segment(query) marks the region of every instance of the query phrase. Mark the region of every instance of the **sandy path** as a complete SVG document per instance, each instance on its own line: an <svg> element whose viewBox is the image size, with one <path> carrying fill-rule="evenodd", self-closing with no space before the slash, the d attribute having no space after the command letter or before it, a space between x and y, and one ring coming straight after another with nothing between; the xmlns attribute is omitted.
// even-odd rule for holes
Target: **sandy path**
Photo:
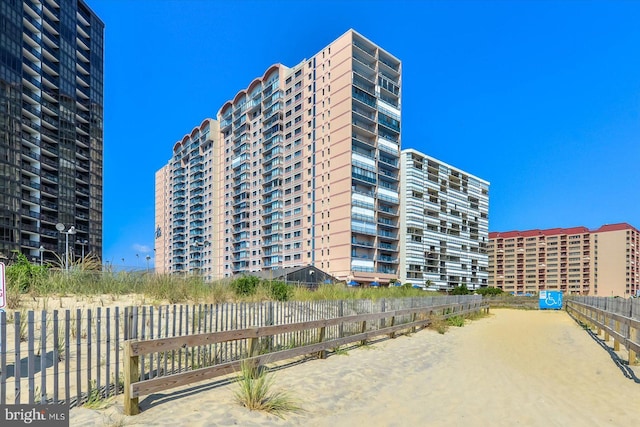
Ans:
<svg viewBox="0 0 640 427"><path fill-rule="evenodd" d="M640 383L625 377L608 353L564 312L542 311L495 310L491 317L468 323L462 328L451 328L444 336L429 330L349 351L348 355L337 355L292 366L276 372L276 386L287 389L299 399L306 412L290 415L284 420L257 412L250 412L232 402L233 385L187 391L177 399L175 391L142 400L143 414L123 420L126 425L218 426L235 425L249 426L272 425L340 426L602 426L637 425L640 405ZM122 417L122 397L105 412L76 408L71 411L71 425L115 425Z"/></svg>

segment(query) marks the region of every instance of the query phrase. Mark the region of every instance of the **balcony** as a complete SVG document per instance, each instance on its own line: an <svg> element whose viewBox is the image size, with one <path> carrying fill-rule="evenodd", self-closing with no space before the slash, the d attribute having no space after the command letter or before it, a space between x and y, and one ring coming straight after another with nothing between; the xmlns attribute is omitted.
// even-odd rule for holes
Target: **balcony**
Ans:
<svg viewBox="0 0 640 427"><path fill-rule="evenodd" d="M354 81L353 94L353 98L365 104L375 108L376 106L376 98L364 89L361 89Z"/></svg>
<svg viewBox="0 0 640 427"><path fill-rule="evenodd" d="M376 133L376 129L374 125L368 123L363 119L354 114L353 117L353 122L352 120L353 125L370 133L370 134L374 134Z"/></svg>
<svg viewBox="0 0 640 427"><path fill-rule="evenodd" d="M366 42L358 40L354 38L353 42L353 46L356 47L359 51L363 52L372 57L376 56L375 55L375 47L371 46L367 46Z"/></svg>
<svg viewBox="0 0 640 427"><path fill-rule="evenodd" d="M383 237L394 239L396 239L398 238L398 234L399 233L388 230L386 230L382 229L377 231L378 236Z"/></svg>
<svg viewBox="0 0 640 427"><path fill-rule="evenodd" d="M352 178L358 180L365 182L369 184L376 184L377 180L374 172L367 171L358 167L353 167L352 172Z"/></svg>
<svg viewBox="0 0 640 427"><path fill-rule="evenodd" d="M52 74L57 77L58 76L59 68L59 64L49 60L47 58L43 58L42 63L48 67L51 71L48 71ZM57 81L52 82L57 84Z"/></svg>
<svg viewBox="0 0 640 427"><path fill-rule="evenodd" d="M385 67L394 72L394 74L400 73L399 72L399 70L400 64L395 62L392 59L384 57L381 53L379 60L379 62L385 66Z"/></svg>
<svg viewBox="0 0 640 427"><path fill-rule="evenodd" d="M391 219L380 217L377 222L379 223L377 224L381 224L389 227L398 228L398 225L393 221Z"/></svg>
<svg viewBox="0 0 640 427"><path fill-rule="evenodd" d="M38 111L35 107L35 105L30 104L24 101L22 103L22 109L27 111L27 112L32 114L36 119L40 117L40 111Z"/></svg>
<svg viewBox="0 0 640 427"><path fill-rule="evenodd" d="M380 255L377 259L378 261L386 263L397 263L399 259L391 256Z"/></svg>
<svg viewBox="0 0 640 427"><path fill-rule="evenodd" d="M37 102L35 103L40 103L41 101L41 97L32 91L30 90L24 90L22 93L27 96L31 99L35 101Z"/></svg>
<svg viewBox="0 0 640 427"><path fill-rule="evenodd" d="M396 251L398 250L398 246L397 245L385 242L381 242L378 244L378 248L390 251Z"/></svg>
<svg viewBox="0 0 640 427"><path fill-rule="evenodd" d="M378 123L396 132L400 132L400 124L399 120L394 119L384 114L380 113L378 115Z"/></svg>
<svg viewBox="0 0 640 427"><path fill-rule="evenodd" d="M42 86L40 81L36 80L34 77L29 74L25 72L23 72L22 77L28 84L24 87L32 92L36 90L41 89ZM31 85L36 88L34 89L28 85L31 84Z"/></svg>

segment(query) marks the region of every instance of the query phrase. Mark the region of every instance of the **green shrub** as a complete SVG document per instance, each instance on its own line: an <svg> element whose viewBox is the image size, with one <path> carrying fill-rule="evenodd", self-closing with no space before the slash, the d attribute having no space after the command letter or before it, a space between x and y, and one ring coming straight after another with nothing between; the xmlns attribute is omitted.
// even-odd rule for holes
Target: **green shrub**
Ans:
<svg viewBox="0 0 640 427"><path fill-rule="evenodd" d="M453 290L449 293L452 295L466 295L470 294L470 292L467 287L466 284L462 284L462 285L456 287L452 289Z"/></svg>
<svg viewBox="0 0 640 427"><path fill-rule="evenodd" d="M274 300L281 301L286 301L290 300L293 295L293 287L284 282L280 281L271 281L270 284L270 295Z"/></svg>
<svg viewBox="0 0 640 427"><path fill-rule="evenodd" d="M46 275L46 267L38 266L30 263L26 256L24 254L17 252L17 261L6 268L5 272L8 289L22 293L26 293L34 289L42 282Z"/></svg>
<svg viewBox="0 0 640 427"><path fill-rule="evenodd" d="M230 285L234 292L238 296L245 296L254 295L258 287L260 281L258 277L252 276L242 276L232 281Z"/></svg>
<svg viewBox="0 0 640 427"><path fill-rule="evenodd" d="M503 292L501 289L493 287L488 287L484 288L481 288L476 290L477 294L484 296L493 296L502 294Z"/></svg>

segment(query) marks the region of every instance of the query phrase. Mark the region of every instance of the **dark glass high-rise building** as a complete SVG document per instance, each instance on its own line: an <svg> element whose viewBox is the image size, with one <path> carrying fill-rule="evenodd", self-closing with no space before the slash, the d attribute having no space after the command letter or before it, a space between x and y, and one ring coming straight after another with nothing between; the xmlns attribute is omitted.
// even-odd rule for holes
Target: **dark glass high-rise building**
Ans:
<svg viewBox="0 0 640 427"><path fill-rule="evenodd" d="M31 259L55 260L64 258L65 248L78 259L82 253L102 256L103 146L103 47L104 24L83 0L1 0L0 8L0 258L14 258L17 250Z"/></svg>

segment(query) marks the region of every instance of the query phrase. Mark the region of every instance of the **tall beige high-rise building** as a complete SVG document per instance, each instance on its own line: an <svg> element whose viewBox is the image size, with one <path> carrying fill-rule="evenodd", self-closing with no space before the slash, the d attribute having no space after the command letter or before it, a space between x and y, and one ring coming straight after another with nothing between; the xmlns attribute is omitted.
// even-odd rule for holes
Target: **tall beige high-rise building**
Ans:
<svg viewBox="0 0 640 427"><path fill-rule="evenodd" d="M640 232L628 223L606 225L594 230L582 227L503 232L493 232L489 234L489 286L497 287L507 292L518 294L533 293L542 290L559 290L569 294L630 297L640 295Z"/></svg>
<svg viewBox="0 0 640 427"><path fill-rule="evenodd" d="M218 266L214 254L218 252L217 217L220 205L219 194L219 126L216 120L206 119L173 145L173 156L169 163L156 172L155 217L156 230L155 235L155 268L157 273L178 273L202 275L210 280L217 277Z"/></svg>
<svg viewBox="0 0 640 427"><path fill-rule="evenodd" d="M312 57L292 67L277 64L270 67L219 109L217 121L208 121L210 145L199 146L198 154L211 153L212 157L203 164L202 173L191 173L193 154L189 149L202 131L202 126L175 145L173 158L156 175L156 269L161 272L201 272L214 279L255 271L312 264L338 278L363 285L374 283L385 284L399 275L399 181L401 90L401 61L353 30L350 30ZM214 136L212 123L219 123L219 132ZM193 194L200 187L204 194Z"/></svg>

